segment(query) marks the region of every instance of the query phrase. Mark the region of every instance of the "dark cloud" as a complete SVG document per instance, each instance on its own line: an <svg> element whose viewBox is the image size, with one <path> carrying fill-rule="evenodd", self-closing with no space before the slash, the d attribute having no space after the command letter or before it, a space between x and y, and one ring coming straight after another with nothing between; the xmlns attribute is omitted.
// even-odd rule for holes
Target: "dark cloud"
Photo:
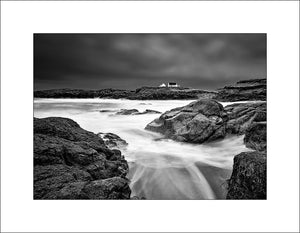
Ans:
<svg viewBox="0 0 300 233"><path fill-rule="evenodd" d="M175 81L184 86L197 88L212 89L243 79L266 77L266 34L34 34L34 77L35 89L66 88L98 89L111 87L116 88L132 89L142 86L156 86L163 82Z"/></svg>

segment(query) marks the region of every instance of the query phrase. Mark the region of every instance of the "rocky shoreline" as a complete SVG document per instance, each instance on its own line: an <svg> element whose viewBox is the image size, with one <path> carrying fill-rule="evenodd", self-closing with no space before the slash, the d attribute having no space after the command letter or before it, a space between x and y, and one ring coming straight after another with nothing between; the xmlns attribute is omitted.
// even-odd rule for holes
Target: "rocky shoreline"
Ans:
<svg viewBox="0 0 300 233"><path fill-rule="evenodd" d="M211 92L181 88L174 89L168 88L141 88L134 91L107 89L98 91L64 90L35 91L34 96L44 98L107 98L148 99L197 99L188 105L170 110L164 113L148 109L142 113L135 109L122 109L115 114L120 115L162 114L147 125L145 129L163 134L165 138L188 143L205 143L223 139L231 135L245 135L244 140L245 146L254 151L235 154L232 174L228 182L228 188L227 199L266 199L266 153L267 149L266 136L267 127L266 84L266 79L240 81L235 85L222 88L215 92ZM74 120L58 117L49 117L41 119L34 118L34 199L130 199L131 191L129 185L130 181L125 177L128 173L128 164L119 149L127 146L127 142L122 139L117 135L110 133L101 133L97 134L84 130ZM240 101L243 100L255 100L254 102L230 104L224 107L219 101ZM137 196L131 199L139 199Z"/></svg>
<svg viewBox="0 0 300 233"><path fill-rule="evenodd" d="M266 199L266 119L266 102L242 103L228 105L224 108L221 104L214 100L208 99L200 99L189 104L183 107L175 108L164 113L158 118L148 124L145 129L163 134L167 138L182 142L193 143L205 143L223 139L227 136L232 134L245 135L244 142L247 147L254 150L253 152L244 152L234 157L234 162L232 175L228 182L228 190L227 199Z"/></svg>
<svg viewBox="0 0 300 233"><path fill-rule="evenodd" d="M266 79L253 79L249 80L238 81L235 85L226 86L223 88L218 89L214 91L210 91L197 89L187 88L150 87L142 87L135 90L131 90L111 89L113 88L98 90L63 89L42 90L34 92L34 97L37 98L107 98L118 99L122 98L134 100L181 100L188 99L193 100L201 98L208 98L217 100L230 102L234 101L255 100L266 100Z"/></svg>

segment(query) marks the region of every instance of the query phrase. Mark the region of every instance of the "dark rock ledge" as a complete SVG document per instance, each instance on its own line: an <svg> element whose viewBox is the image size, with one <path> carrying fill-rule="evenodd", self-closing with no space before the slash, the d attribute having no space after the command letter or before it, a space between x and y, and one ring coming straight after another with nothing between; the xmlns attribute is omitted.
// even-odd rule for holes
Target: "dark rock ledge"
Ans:
<svg viewBox="0 0 300 233"><path fill-rule="evenodd" d="M108 148L100 137L93 133L82 129L77 123L70 119L57 117L51 117L42 119L34 118L34 199L129 199L131 192L129 185L129 181L126 177L128 170L128 165L126 161L119 150L112 150Z"/></svg>

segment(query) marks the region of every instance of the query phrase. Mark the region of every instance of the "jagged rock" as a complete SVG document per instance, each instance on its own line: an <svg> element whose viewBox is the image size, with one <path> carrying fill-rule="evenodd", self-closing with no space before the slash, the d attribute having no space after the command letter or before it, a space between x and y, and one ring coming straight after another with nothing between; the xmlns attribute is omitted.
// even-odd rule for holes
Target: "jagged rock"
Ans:
<svg viewBox="0 0 300 233"><path fill-rule="evenodd" d="M244 134L246 131L253 123L258 122L266 121L266 102L258 102L256 103L240 103L228 105L225 107L225 111L227 115L226 117L227 119L226 128L226 132L230 134Z"/></svg>
<svg viewBox="0 0 300 233"><path fill-rule="evenodd" d="M267 123L265 122L258 122L260 123L255 123L250 126L246 131L244 141L246 146L249 148L259 151L266 151L267 149L267 144L266 140L267 140L266 136L267 132Z"/></svg>
<svg viewBox="0 0 300 233"><path fill-rule="evenodd" d="M227 199L266 199L267 192L266 189L266 155L267 154L255 151L253 152L243 152L235 156L234 159L233 171L231 176L228 182L228 188Z"/></svg>
<svg viewBox="0 0 300 233"><path fill-rule="evenodd" d="M117 135L112 133L98 133L97 135L102 138L102 139L107 147L111 149L120 149L126 147L128 144L125 140L121 138Z"/></svg>
<svg viewBox="0 0 300 233"><path fill-rule="evenodd" d="M129 181L125 177L128 172L128 165L126 161L119 150L111 150L106 146L101 138L96 135L81 128L77 123L70 119L57 117L49 117L51 118L34 119L34 199L67 199L114 198L129 198L130 194L130 190L128 185ZM93 185L97 181L103 185ZM104 189L101 195L101 187ZM94 192L91 187L95 187Z"/></svg>

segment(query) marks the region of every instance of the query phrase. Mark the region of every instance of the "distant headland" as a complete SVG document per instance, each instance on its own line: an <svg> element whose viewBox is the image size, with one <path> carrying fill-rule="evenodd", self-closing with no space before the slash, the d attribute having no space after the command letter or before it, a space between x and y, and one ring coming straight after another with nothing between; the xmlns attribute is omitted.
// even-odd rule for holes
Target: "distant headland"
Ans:
<svg viewBox="0 0 300 233"><path fill-rule="evenodd" d="M143 87L133 90L112 89L112 88L97 90L67 89L57 89L34 91L34 98L107 98L118 99L122 98L134 100L162 100L185 99L191 99L208 98L223 101L235 101L258 100L266 100L266 79L250 79L237 82L236 84L228 86L212 91L182 87L176 83L161 84L159 87Z"/></svg>

